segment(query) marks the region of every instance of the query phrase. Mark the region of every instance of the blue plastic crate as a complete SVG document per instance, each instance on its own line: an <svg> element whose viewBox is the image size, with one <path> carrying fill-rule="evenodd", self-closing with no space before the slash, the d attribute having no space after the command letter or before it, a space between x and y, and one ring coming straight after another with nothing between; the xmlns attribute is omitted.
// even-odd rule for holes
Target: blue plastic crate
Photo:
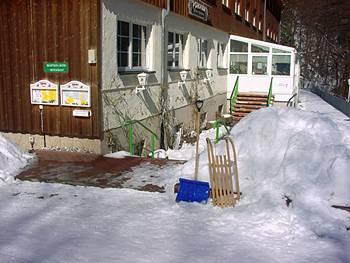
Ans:
<svg viewBox="0 0 350 263"><path fill-rule="evenodd" d="M179 190L176 198L176 202L184 201L187 202L194 202L207 203L209 196L209 191L210 187L208 182L197 181L181 178L178 180L180 181Z"/></svg>

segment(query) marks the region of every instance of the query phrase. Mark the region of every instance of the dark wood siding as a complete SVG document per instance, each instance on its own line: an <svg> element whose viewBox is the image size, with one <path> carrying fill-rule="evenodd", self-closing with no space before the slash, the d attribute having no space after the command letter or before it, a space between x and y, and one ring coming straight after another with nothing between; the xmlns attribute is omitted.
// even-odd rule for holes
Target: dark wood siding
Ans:
<svg viewBox="0 0 350 263"><path fill-rule="evenodd" d="M245 8L247 4L249 5L250 15L251 19L254 10L256 10L256 24L259 20L259 16L263 16L264 10L264 0L240 0L240 10L241 16L237 16L235 13L235 0L230 0L228 7L222 5L222 0L202 0L201 2L205 4L208 7L209 13L208 21L205 22L189 15L188 10L188 0L170 0L170 9L171 11L209 25L231 34L257 39L263 39L263 32L258 30L257 25L254 28L252 24L252 19L246 23L244 16ZM278 34L280 14L282 8L282 4L281 0L267 0L267 6L266 23L270 23L270 29L274 30L274 33ZM166 8L167 0L141 0L161 8Z"/></svg>
<svg viewBox="0 0 350 263"><path fill-rule="evenodd" d="M99 63L89 66L87 55L89 49L95 49L98 54L99 32L99 0L1 0L0 5L0 110L0 130L7 132L32 133L40 133L40 112L37 105L30 105L30 84L42 79L46 79L57 84L64 84L72 80L78 80L91 86L92 118L77 118L72 116L73 107L55 106L44 106L44 125L46 134L74 137L95 138L100 138L99 79L98 69ZM67 62L69 66L69 73L43 73L43 62Z"/></svg>

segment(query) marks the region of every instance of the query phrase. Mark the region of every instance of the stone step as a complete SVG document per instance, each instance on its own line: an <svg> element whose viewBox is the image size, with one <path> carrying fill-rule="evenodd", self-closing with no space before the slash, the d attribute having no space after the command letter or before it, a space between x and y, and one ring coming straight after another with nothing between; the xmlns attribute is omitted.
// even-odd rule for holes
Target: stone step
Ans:
<svg viewBox="0 0 350 263"><path fill-rule="evenodd" d="M253 101L263 101L267 102L267 98L251 97L238 96L237 99L238 100Z"/></svg>
<svg viewBox="0 0 350 263"><path fill-rule="evenodd" d="M242 100L237 100L236 103L236 105L240 104L240 105L244 104L243 105L245 104L252 105L267 105L267 101L258 101Z"/></svg>
<svg viewBox="0 0 350 263"><path fill-rule="evenodd" d="M257 109L248 108L240 107L238 108L234 108L234 111L232 112L244 112L249 113Z"/></svg>
<svg viewBox="0 0 350 263"><path fill-rule="evenodd" d="M233 117L244 117L250 113L244 112L233 112Z"/></svg>
<svg viewBox="0 0 350 263"><path fill-rule="evenodd" d="M268 96L268 94L266 93L262 93L246 92L240 92L239 91L238 96L251 97L258 97L267 98Z"/></svg>
<svg viewBox="0 0 350 263"><path fill-rule="evenodd" d="M237 104L239 105L235 105L234 109L239 108L237 109L242 108L255 110L253 109L259 109L264 107L266 106L260 105L252 105L246 104L248 105L242 104Z"/></svg>

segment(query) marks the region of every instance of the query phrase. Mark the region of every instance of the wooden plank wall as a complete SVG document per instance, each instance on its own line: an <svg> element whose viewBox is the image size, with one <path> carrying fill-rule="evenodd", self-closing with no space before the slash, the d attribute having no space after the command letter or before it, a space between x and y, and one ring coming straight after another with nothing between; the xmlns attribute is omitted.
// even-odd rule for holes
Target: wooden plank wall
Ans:
<svg viewBox="0 0 350 263"><path fill-rule="evenodd" d="M228 8L222 5L222 0L200 0L208 7L209 15L207 23L201 20L190 16L188 12L188 0L170 0L171 7L171 11L184 16L189 17L202 23L205 23L228 33L242 36L257 39L263 39L263 32L261 32L252 26L252 18L253 10L256 9L256 20L258 24L260 14L263 16L264 10L264 0L240 0L241 12L241 16L235 16L235 0L230 0ZM279 27L279 21L268 9L267 12L266 24L276 33L278 33ZM275 11L281 10L282 6L281 0L267 0L268 8L272 9ZM143 1L161 8L166 8L166 0L143 0ZM250 16L251 18L248 24L244 18L245 6L249 3Z"/></svg>
<svg viewBox="0 0 350 263"><path fill-rule="evenodd" d="M89 49L95 49L98 53L99 33L99 0L0 0L0 131L23 133L40 133L40 113L38 105L30 105L30 84L42 79L46 79L57 84L64 84L72 80L78 80L91 86L92 108L92 118L77 118L72 116L73 107L55 106L44 106L44 125L46 134L74 137L91 138L100 138L100 124L98 64L89 66L87 55ZM69 73L43 73L43 62L69 62Z"/></svg>

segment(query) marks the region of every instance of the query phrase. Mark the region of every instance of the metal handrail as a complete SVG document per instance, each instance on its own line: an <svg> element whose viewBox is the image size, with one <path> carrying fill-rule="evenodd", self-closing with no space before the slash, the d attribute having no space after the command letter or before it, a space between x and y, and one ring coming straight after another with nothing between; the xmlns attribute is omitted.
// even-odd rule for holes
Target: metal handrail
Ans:
<svg viewBox="0 0 350 263"><path fill-rule="evenodd" d="M272 95L272 91L273 77L271 77L270 85L269 89L268 98L267 105L269 108L272 104L271 101Z"/></svg>
<svg viewBox="0 0 350 263"><path fill-rule="evenodd" d="M133 126L136 122L138 124L150 133L151 133L152 137L151 136L152 151L151 149L152 155L152 159L154 159L155 143L155 139L159 140L159 139L156 133L151 130L143 124L138 120L129 120L125 122L123 126L128 126L129 130L129 151L132 156L134 154L133 135Z"/></svg>
<svg viewBox="0 0 350 263"><path fill-rule="evenodd" d="M289 99L286 105L288 108L290 106L290 102L291 102L293 98L297 96L297 93L294 93Z"/></svg>
<svg viewBox="0 0 350 263"><path fill-rule="evenodd" d="M217 129L216 130L216 143L218 143L219 139L219 129L221 125L225 125L224 126L227 132L228 135L230 132L226 124L222 119L223 118L216 120L215 120L213 124L213 128Z"/></svg>
<svg viewBox="0 0 350 263"><path fill-rule="evenodd" d="M230 98L230 114L232 114L233 108L235 104L237 96L238 96L238 90L239 80L239 76L237 76Z"/></svg>

